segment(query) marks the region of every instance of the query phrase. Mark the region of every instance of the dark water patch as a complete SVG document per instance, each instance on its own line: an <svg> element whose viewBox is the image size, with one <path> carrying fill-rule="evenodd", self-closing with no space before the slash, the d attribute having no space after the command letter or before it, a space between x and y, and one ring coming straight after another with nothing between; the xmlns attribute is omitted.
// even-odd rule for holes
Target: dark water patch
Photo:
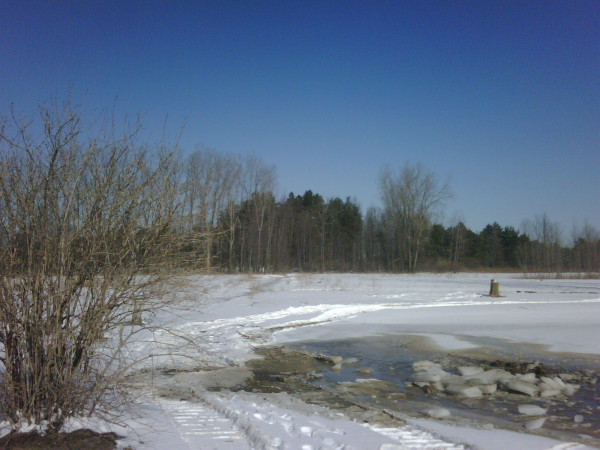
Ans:
<svg viewBox="0 0 600 450"><path fill-rule="evenodd" d="M425 345L424 338L417 336L397 336L390 335L356 339L298 342L286 348L310 355L340 356L344 359L357 358L357 364L336 366L333 362L318 362L317 369L320 375L309 380L309 384L324 391L331 392L363 405L371 405L376 408L386 408L419 417L424 410L433 406L440 406L452 410L452 420L465 420L480 424L522 432L524 424L536 418L519 414L517 405L534 404L548 409L545 426L534 433L561 440L576 441L600 447L600 389L598 363L594 356L547 352L542 346L522 345L486 338L482 339L483 348L466 351L449 351L441 352L433 346ZM478 398L461 398L426 386L422 388L414 387L410 381L413 374L412 362L426 359L439 363L446 372L458 374L457 367L468 365L480 366L487 370L496 367L515 373L522 373L528 364L538 361L538 375L554 377L561 373L571 374L574 378L571 382L581 386L574 395L569 397L533 398L525 395L504 391ZM384 392L366 384L364 389L353 387L349 390L346 383L372 378L388 383L393 389ZM372 369L372 374L360 373L363 368ZM575 416L583 416L582 422L575 422Z"/></svg>
<svg viewBox="0 0 600 450"><path fill-rule="evenodd" d="M323 364L322 372L326 380L337 383L344 382L350 382L363 378L374 378L394 384L402 392L406 390L405 382L412 373L412 363L421 357L425 358L428 353L416 351L410 347L416 340L410 337L391 337L322 341L314 341L300 342L290 346L289 348L310 353L340 356L345 360L352 358L357 358L358 362L352 365L342 364L341 370L335 370L333 364ZM362 369L372 369L372 374L360 371Z"/></svg>

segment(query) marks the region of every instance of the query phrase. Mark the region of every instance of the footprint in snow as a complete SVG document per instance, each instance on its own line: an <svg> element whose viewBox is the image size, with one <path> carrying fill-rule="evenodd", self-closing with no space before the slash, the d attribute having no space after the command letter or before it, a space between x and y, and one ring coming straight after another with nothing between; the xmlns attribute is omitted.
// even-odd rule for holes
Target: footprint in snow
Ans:
<svg viewBox="0 0 600 450"><path fill-rule="evenodd" d="M279 422L285 430L288 431L293 430L295 427L294 423L291 421L283 420Z"/></svg>
<svg viewBox="0 0 600 450"><path fill-rule="evenodd" d="M289 436L293 438L299 438L301 434L295 428L295 424L289 421L281 421L280 423Z"/></svg>
<svg viewBox="0 0 600 450"><path fill-rule="evenodd" d="M305 435L311 437L313 433L313 429L312 427L308 427L304 426L302 427L301 428L301 432Z"/></svg>
<svg viewBox="0 0 600 450"><path fill-rule="evenodd" d="M273 416L272 414L267 415L259 413L255 413L254 416L258 419L270 425L271 425L277 422L277 421Z"/></svg>

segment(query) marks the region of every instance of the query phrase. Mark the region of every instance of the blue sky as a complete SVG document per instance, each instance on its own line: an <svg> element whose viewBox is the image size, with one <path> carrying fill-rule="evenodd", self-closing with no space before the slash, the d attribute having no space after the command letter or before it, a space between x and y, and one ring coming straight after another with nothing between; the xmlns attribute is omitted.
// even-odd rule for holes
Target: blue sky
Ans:
<svg viewBox="0 0 600 450"><path fill-rule="evenodd" d="M523 220L545 212L561 224L568 235L573 224L588 219L600 229L600 4L597 0L541 1L516 0L294 1L75 1L0 0L0 106L4 112L11 101L27 112L54 93L64 95L70 87L87 109L110 107L116 99L120 113L144 113L147 130L159 138L166 115L173 135L185 121L182 148L190 151L199 143L228 153L255 154L278 167L279 195L311 189L327 197L355 196L363 208L380 204L376 180L382 163L400 167L405 161L420 162L444 179L450 175L455 196L446 206L446 219L461 211L468 226L477 231L492 222L518 227Z"/></svg>

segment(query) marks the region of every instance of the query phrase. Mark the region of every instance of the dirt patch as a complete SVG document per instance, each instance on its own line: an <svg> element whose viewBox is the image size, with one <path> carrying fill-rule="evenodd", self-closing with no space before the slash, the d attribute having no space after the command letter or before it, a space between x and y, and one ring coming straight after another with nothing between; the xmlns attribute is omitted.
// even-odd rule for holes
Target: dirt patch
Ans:
<svg viewBox="0 0 600 450"><path fill-rule="evenodd" d="M271 388L270 392L282 392L284 385L280 383L297 384L306 384L308 381L320 376L318 374L320 365L318 360L314 356L300 352L292 351L287 351L282 347L263 347L255 352L263 358L251 360L246 363L246 368L250 370L254 375L253 379L249 380L246 387L251 389L255 388L263 392Z"/></svg>
<svg viewBox="0 0 600 450"><path fill-rule="evenodd" d="M335 371L335 362L314 353L292 350L279 347L272 347L259 349L260 358L249 361L247 366L255 375L242 389L252 392L272 393L285 392L309 403L337 410L358 421L380 423L392 426L402 421L402 417L425 418L424 412L435 405L451 411L451 416L443 419L445 424L485 429L497 428L523 432L526 422L533 418L518 413L518 406L525 404L538 404L549 410L544 428L527 432L569 442L574 441L594 446L600 446L600 433L598 423L600 393L596 382L599 376L598 371L590 368L574 367L566 362L561 366L538 363L540 375L547 376L568 372L581 387L576 395L547 399L541 399L506 391L502 391L480 398L467 398L450 395L427 386L419 387L412 385L407 372L398 368L394 373L396 378L389 381L373 380L361 374L361 367L343 368L346 372ZM485 359L447 354L431 353L427 359L442 365L447 371L460 366L475 365L488 369L501 367L505 370L516 373L523 372L532 361ZM411 367L414 360L404 362L407 367ZM376 378L382 374L382 369L376 370ZM584 421L573 420L578 415L582 416Z"/></svg>
<svg viewBox="0 0 600 450"><path fill-rule="evenodd" d="M34 431L26 433L17 433L5 436L0 439L0 448L8 450L114 450L117 446L116 441L120 437L114 433L104 433L100 434L88 429L81 429L68 433L61 433L50 435L41 435Z"/></svg>
<svg viewBox="0 0 600 450"><path fill-rule="evenodd" d="M245 384L254 375L251 371L242 367L228 367L210 371L190 372L180 373L174 376L175 382L180 385L191 387L199 386L208 390L233 389L238 389Z"/></svg>

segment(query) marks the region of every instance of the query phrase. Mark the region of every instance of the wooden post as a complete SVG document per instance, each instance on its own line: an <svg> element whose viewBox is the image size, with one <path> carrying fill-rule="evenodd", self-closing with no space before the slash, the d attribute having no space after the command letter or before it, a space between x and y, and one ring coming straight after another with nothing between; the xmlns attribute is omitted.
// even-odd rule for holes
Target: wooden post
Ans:
<svg viewBox="0 0 600 450"><path fill-rule="evenodd" d="M499 282L496 280L492 279L491 282L489 297L500 297L499 290Z"/></svg>
<svg viewBox="0 0 600 450"><path fill-rule="evenodd" d="M142 305L140 301L136 300L134 302L134 307L132 315L132 319L131 324L134 325L142 325Z"/></svg>

